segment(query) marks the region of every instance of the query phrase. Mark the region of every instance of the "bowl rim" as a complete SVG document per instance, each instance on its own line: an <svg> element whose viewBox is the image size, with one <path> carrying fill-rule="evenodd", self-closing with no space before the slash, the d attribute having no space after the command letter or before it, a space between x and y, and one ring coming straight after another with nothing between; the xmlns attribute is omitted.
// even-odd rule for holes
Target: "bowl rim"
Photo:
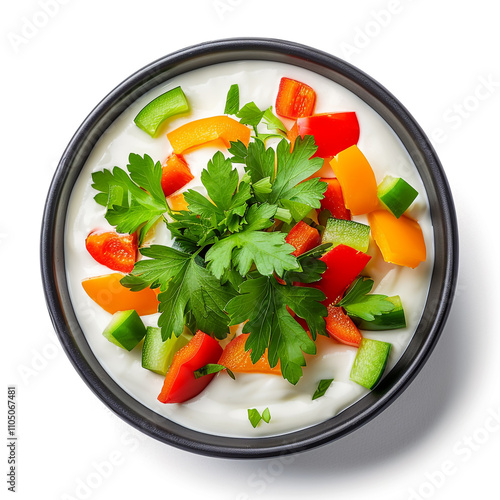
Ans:
<svg viewBox="0 0 500 500"><path fill-rule="evenodd" d="M451 307L458 274L458 228L452 196L443 169L429 140L409 112L396 98L374 79L345 61L320 50L290 41L266 38L230 38L201 43L179 50L150 63L127 78L106 96L88 115L70 141L60 160L48 192L41 228L41 270L46 302L54 328L67 355L81 377L97 396L122 419L153 438L185 450L208 456L231 458L262 458L298 452L339 439L371 420L390 405L412 382L432 352L441 334ZM407 140L415 149L409 152L413 159L422 158L430 181L437 195L438 220L443 246L443 263L439 278L440 284L439 295L432 304L426 303L424 312L432 305L432 313L424 338L407 359L406 366L398 368L401 358L374 390L339 414L358 407L348 418L332 418L304 429L276 436L256 438L233 438L208 434L183 427L150 410L133 398L116 384L100 365L83 338L70 301L64 270L64 253L62 236L69 194L86 158L102 133L126 107L140 96L163 81L195 68L223 62L244 59L275 60L329 74L336 73L339 82L348 82L353 92L374 96L370 105L386 119L385 113L398 119L402 127L397 136L408 134ZM357 405L365 399L365 405Z"/></svg>

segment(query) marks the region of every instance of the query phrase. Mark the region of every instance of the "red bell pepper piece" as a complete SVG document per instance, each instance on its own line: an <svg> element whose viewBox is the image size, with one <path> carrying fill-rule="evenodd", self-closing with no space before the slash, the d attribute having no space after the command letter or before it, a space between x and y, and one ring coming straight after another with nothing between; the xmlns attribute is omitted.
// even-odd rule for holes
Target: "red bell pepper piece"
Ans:
<svg viewBox="0 0 500 500"><path fill-rule="evenodd" d="M342 244L332 249L319 259L327 264L327 269L323 274L321 280L311 285L325 292L326 298L325 305L329 305L339 297L361 272L372 257L351 247Z"/></svg>
<svg viewBox="0 0 500 500"><path fill-rule="evenodd" d="M137 258L138 247L136 234L119 234L114 231L105 231L95 230L88 235L85 242L86 248L91 255L97 262L106 266L110 269L126 273L132 271Z"/></svg>
<svg viewBox="0 0 500 500"><path fill-rule="evenodd" d="M198 331L188 344L175 353L170 367L165 378L162 390L157 399L163 403L182 403L194 397L204 390L216 374L209 374L196 379L194 375L195 371L210 363L217 363L223 351L223 350L217 341L202 331Z"/></svg>
<svg viewBox="0 0 500 500"><path fill-rule="evenodd" d="M185 161L182 156L172 154L167 159L162 168L161 185L166 198L183 187L194 178L187 163Z"/></svg>
<svg viewBox="0 0 500 500"><path fill-rule="evenodd" d="M351 220L351 214L350 210L346 208L341 187L337 178L321 178L321 182L326 182L328 185L326 192L324 193L324 197L321 201L321 208L324 210L329 210L333 218Z"/></svg>
<svg viewBox="0 0 500 500"><path fill-rule="evenodd" d="M316 93L311 87L301 82L289 78L283 77L280 82L278 93L275 106L277 114L292 119L308 116L313 114L316 98Z"/></svg>
<svg viewBox="0 0 500 500"><path fill-rule="evenodd" d="M326 319L326 330L330 337L344 344L350 345L358 348L363 338L361 333L349 316L345 313L341 307L335 307L332 302L328 307L328 315ZM336 303L342 297L338 297L338 300L333 301Z"/></svg>
<svg viewBox="0 0 500 500"><path fill-rule="evenodd" d="M302 138L306 135L310 135L314 136L315 142L318 147L318 149L314 156L318 156L324 158L332 157L347 148L356 144L359 139L360 132L358 120L355 112L346 112L344 113L330 113L304 117L297 119L297 125L299 134Z"/></svg>
<svg viewBox="0 0 500 500"><path fill-rule="evenodd" d="M301 220L292 228L285 239L285 241L295 247L295 251L291 255L298 256L306 252L319 245L321 241L321 238L317 229L313 228Z"/></svg>

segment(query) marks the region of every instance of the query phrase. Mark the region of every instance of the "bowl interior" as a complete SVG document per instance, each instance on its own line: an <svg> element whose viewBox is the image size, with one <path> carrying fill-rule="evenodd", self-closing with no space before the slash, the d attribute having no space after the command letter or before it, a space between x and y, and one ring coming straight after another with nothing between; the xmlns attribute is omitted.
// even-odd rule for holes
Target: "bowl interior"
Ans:
<svg viewBox="0 0 500 500"><path fill-rule="evenodd" d="M430 354L444 325L451 303L456 282L458 259L457 228L452 198L444 173L430 143L409 113L387 90L365 74L343 61L323 52L290 42L264 39L233 39L206 43L177 52L154 62L131 76L105 97L86 119L72 139L61 159L50 188L43 220L41 246L42 272L46 298L50 314L57 333L71 361L91 389L117 414L132 425L155 438L178 447L203 454L224 457L263 457L303 450L338 438L355 429L375 416L386 407L405 389L421 368ZM425 186L430 204L435 250L435 261L427 302L419 325L407 349L394 367L373 391L333 418L308 428L284 435L262 438L234 438L209 435L183 427L157 414L137 401L116 384L99 363L89 346L77 320L70 300L66 279L64 249L64 230L67 207L73 186L90 153L100 136L127 107L146 92L173 77L189 71L214 64L245 59L275 61L299 66L320 74L347 88L372 107L391 126L406 148L417 168Z"/></svg>

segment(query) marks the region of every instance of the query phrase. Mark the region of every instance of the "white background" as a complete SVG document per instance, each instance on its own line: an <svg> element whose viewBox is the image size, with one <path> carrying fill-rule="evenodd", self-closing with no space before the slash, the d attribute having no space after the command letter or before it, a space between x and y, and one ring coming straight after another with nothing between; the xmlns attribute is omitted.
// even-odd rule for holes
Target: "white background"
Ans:
<svg viewBox="0 0 500 500"><path fill-rule="evenodd" d="M6 400L8 384L18 386L18 470L17 499L199 498L216 499L348 498L354 500L370 498L392 500L498 498L498 465L500 434L500 348L497 286L500 113L500 31L493 1L374 0L342 1L197 0L193 1L45 0L48 16L43 9L44 0L2 2L0 48L3 64L1 80L1 156L0 287L2 310L2 392ZM417 379L392 406L367 425L339 441L284 460L236 461L202 457L169 447L139 433L111 413L84 384L60 348L45 307L39 269L39 233L44 200L59 157L77 127L100 99L131 73L163 55L198 42L236 36L252 36L282 38L304 43L344 58L382 83L408 108L433 141L452 187L459 219L461 247L459 284L451 315L438 346ZM6 491L7 447L0 454L2 499ZM6 435L6 403L3 412L1 436Z"/></svg>

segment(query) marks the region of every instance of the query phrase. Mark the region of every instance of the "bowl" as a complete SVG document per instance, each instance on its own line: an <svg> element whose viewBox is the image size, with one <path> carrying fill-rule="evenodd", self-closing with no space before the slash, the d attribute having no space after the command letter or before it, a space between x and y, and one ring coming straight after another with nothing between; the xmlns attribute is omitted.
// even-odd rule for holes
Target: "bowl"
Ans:
<svg viewBox="0 0 500 500"><path fill-rule="evenodd" d="M131 425L153 438L185 450L211 456L237 458L267 457L302 451L337 439L357 429L388 407L408 386L426 362L441 334L451 305L457 278L458 256L457 224L452 197L443 169L428 139L413 118L397 99L375 80L346 62L324 52L288 41L268 39L239 38L207 42L181 50L155 61L129 77L104 98L88 116L72 138L59 163L49 190L43 217L41 237L41 269L47 306L55 329L66 353L80 375L94 393L116 414ZM392 128L402 142L419 171L429 199L435 249L435 259L427 301L418 327L403 355L392 369L370 393L329 420L291 433L268 437L246 438L225 437L203 433L182 426L152 411L123 390L106 372L94 355L77 320L70 298L65 270L64 231L68 203L73 186L95 144L111 123L133 102L151 89L177 75L213 64L238 60L262 60L286 63L313 71L347 88L373 108Z"/></svg>

